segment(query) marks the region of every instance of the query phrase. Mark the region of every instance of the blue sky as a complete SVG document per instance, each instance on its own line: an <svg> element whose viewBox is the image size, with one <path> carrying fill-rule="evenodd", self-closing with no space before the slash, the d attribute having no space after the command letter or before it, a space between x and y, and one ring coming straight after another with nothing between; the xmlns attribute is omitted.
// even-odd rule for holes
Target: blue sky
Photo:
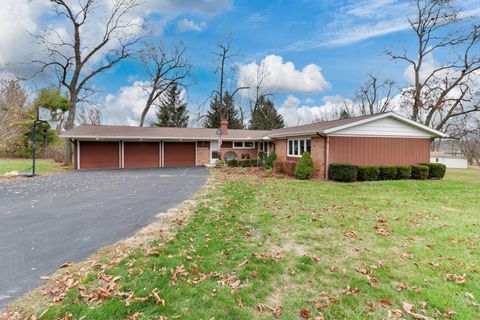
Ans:
<svg viewBox="0 0 480 320"><path fill-rule="evenodd" d="M415 43L414 37L406 24L413 11L411 1L395 0L360 1L306 0L291 1L277 0L268 1L204 0L151 0L138 12L150 33L149 40L155 42L163 41L167 44L183 42L192 61L192 83L188 90L188 98L191 110L196 111L218 84L218 75L214 74L216 62L212 53L219 41L224 41L231 33L233 37L233 51L239 54L231 62L239 69L251 63L259 63L268 57L280 63L281 68L288 62L294 63L294 70L285 68L283 75L276 75L273 99L277 108L286 107L281 111L292 115L288 120L289 124L305 122L315 113L310 110L322 108L326 102L352 98L355 90L367 79L367 75L372 72L382 79L388 78L396 81L398 87L404 87L409 85L405 72L406 65L391 61L384 53L385 49L413 51ZM105 118L110 123L135 124L142 101L137 85L146 80L139 65L133 61L126 61L94 80L98 91L96 101L106 109ZM6 9L0 15L0 28L8 31L0 37L0 67L8 72L8 64L31 51L39 50L34 46L28 47L28 41L22 44L23 35L19 37L20 31L30 31L48 19L55 19L42 0L37 0L40 10L32 4L23 4L18 0L7 0ZM457 4L462 11L477 16L480 12L480 0L465 0ZM306 81L304 87L285 83L296 76ZM23 18L18 22L11 18L8 9L17 11ZM238 85L238 74L230 73L231 88ZM439 63L443 57L431 57ZM305 89L310 82L314 82L311 89ZM301 115L294 113L303 108ZM15 41L15 45L8 46L9 42ZM309 64L309 70L303 70Z"/></svg>

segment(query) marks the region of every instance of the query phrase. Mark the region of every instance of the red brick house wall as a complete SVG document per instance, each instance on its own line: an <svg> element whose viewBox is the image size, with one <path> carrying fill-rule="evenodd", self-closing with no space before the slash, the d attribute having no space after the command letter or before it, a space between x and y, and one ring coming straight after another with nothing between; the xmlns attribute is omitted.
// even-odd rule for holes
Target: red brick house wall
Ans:
<svg viewBox="0 0 480 320"><path fill-rule="evenodd" d="M322 179L325 178L325 137L311 137L311 154L314 165L314 177ZM287 147L288 139L279 139L274 142L275 146L275 151L277 155L277 161L292 161L297 162L299 159L299 157L289 157L287 154L288 150Z"/></svg>

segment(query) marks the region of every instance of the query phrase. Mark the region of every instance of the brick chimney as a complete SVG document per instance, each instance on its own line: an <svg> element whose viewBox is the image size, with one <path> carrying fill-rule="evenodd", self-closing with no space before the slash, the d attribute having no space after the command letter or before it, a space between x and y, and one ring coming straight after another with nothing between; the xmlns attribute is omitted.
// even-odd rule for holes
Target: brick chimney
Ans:
<svg viewBox="0 0 480 320"><path fill-rule="evenodd" d="M227 118L225 116L223 119L222 117L221 123L221 127L222 133L223 135L227 135L228 133L228 126L229 122Z"/></svg>

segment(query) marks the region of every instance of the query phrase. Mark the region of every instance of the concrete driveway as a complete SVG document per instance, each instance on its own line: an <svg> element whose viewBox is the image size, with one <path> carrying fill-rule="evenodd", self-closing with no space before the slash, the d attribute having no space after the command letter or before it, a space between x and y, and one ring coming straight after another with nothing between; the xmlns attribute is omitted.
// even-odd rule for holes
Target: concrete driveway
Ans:
<svg viewBox="0 0 480 320"><path fill-rule="evenodd" d="M205 168L161 168L161 169L82 171L45 177L29 178L0 184L0 310L22 294L42 284L40 276L52 274L59 266L68 261L79 261L94 253L98 249L134 234L138 230L154 221L156 215L176 206L196 193L205 182L208 172Z"/></svg>

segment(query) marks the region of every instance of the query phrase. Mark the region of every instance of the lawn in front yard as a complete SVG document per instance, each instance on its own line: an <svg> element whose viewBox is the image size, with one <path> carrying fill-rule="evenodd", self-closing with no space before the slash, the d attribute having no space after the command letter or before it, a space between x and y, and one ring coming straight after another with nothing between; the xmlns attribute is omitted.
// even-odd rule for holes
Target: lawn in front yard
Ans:
<svg viewBox="0 0 480 320"><path fill-rule="evenodd" d="M15 171L21 173L32 173L32 159L0 159L0 176L10 172ZM45 173L60 172L68 170L68 167L65 166L50 159L37 159L36 162L36 173L41 174Z"/></svg>
<svg viewBox="0 0 480 320"><path fill-rule="evenodd" d="M227 169L223 171L212 170L213 186L202 198L191 219L180 228L174 237L166 241L160 239L151 242L146 250L138 250L118 263L101 262L94 269L77 274L78 283L71 281L65 297L54 292L58 301L36 312L43 319L67 318L72 319L366 319L404 318L409 319L479 319L480 309L480 196L480 172L451 170L443 181L418 181L410 180L356 183L310 182L262 177L260 173L250 174L248 169Z"/></svg>

